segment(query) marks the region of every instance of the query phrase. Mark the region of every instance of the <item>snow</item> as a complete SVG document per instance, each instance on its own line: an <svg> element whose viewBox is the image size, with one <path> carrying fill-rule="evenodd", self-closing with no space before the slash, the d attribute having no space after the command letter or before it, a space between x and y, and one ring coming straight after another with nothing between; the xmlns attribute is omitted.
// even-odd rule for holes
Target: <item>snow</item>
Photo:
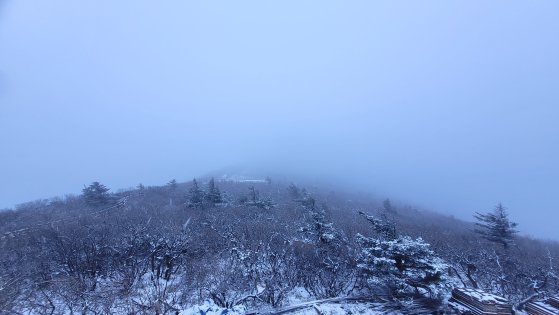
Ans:
<svg viewBox="0 0 559 315"><path fill-rule="evenodd" d="M230 309L222 308L218 306L210 300L206 300L200 305L191 306L183 310L178 314L183 315L191 315L195 314L206 315L242 315L246 313L246 309L242 306L234 307Z"/></svg>
<svg viewBox="0 0 559 315"><path fill-rule="evenodd" d="M553 312L556 313L558 312L558 310L552 306L543 302L531 302L541 308L553 313Z"/></svg>
<svg viewBox="0 0 559 315"><path fill-rule="evenodd" d="M449 306L458 311L462 313L466 313L471 311L470 309L465 306L464 306L461 304L456 302L450 301L448 304Z"/></svg>
<svg viewBox="0 0 559 315"><path fill-rule="evenodd" d="M285 313L291 315L316 315L318 310L325 315L357 314L370 315L391 314L398 315L402 313L383 310L380 305L369 303L319 303L315 304L312 304L302 309ZM189 307L183 310L178 314L183 315L192 315L196 314L205 315L237 315L246 314L247 310L241 306L230 309L227 309L216 306L211 300L207 300L203 304Z"/></svg>
<svg viewBox="0 0 559 315"><path fill-rule="evenodd" d="M325 303L323 304L319 304L309 308L298 311L290 312L289 315L316 315L318 310L325 315L352 314L366 314L370 315L391 314L402 314L395 312L388 312L382 309L377 305L369 303Z"/></svg>
<svg viewBox="0 0 559 315"><path fill-rule="evenodd" d="M493 294L480 290L472 289L460 288L459 290L466 293L470 296L482 302L493 304L498 304L507 303L507 300L502 297Z"/></svg>
<svg viewBox="0 0 559 315"><path fill-rule="evenodd" d="M284 305L291 305L298 304L298 303L310 301L312 298L311 294L304 288L302 287L297 287L294 289L288 294L287 295L285 299Z"/></svg>

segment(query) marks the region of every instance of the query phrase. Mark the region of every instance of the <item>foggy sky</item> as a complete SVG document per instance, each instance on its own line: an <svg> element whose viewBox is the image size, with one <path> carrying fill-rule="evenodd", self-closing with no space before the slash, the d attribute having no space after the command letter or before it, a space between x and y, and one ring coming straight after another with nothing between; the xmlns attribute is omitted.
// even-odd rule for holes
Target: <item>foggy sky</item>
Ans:
<svg viewBox="0 0 559 315"><path fill-rule="evenodd" d="M206 1L0 0L0 208L31 200L79 192L83 185L98 180L115 190L139 184L160 185L175 177L179 182L232 165L257 166L280 172L319 177L470 220L474 211L487 211L502 201L523 234L559 240L558 218L559 176L559 1Z"/></svg>

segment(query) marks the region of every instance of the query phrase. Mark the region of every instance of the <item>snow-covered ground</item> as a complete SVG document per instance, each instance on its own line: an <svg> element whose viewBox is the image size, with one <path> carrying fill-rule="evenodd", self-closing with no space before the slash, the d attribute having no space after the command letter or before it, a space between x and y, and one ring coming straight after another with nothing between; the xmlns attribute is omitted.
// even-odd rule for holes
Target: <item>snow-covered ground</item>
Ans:
<svg viewBox="0 0 559 315"><path fill-rule="evenodd" d="M383 310L380 306L370 303L312 303L308 305L305 303L300 309L286 312L282 314L291 315L314 315L318 314L331 315L354 314L372 315L383 314L399 314L401 313ZM238 315L256 312L258 312L253 310L248 310L241 306L230 309L226 309L218 307L212 302L208 300L204 304L189 307L180 312L180 315L191 315L195 314L206 315ZM263 314L274 313L274 310L270 310L266 311L258 311L259 314ZM297 307L297 303L289 306L287 307Z"/></svg>
<svg viewBox="0 0 559 315"><path fill-rule="evenodd" d="M296 288L287 296L283 307L276 309L253 309L242 306L238 306L230 309L221 308L210 300L205 301L199 305L190 306L182 310L179 315L189 315L193 314L206 315L230 315L253 314L273 314L277 312L281 312L286 315L311 315L322 314L326 315L349 314L367 314L371 315L384 314L400 314L402 313L388 311L382 308L382 305L373 303L352 301L340 301L336 298L317 301L303 288Z"/></svg>
<svg viewBox="0 0 559 315"><path fill-rule="evenodd" d="M294 311L286 314L293 315L311 315L322 314L326 315L347 314L367 314L371 315L384 314L401 314L394 312L388 312L385 310L381 309L378 305L374 305L369 303L324 303L322 304L318 304L298 311Z"/></svg>
<svg viewBox="0 0 559 315"><path fill-rule="evenodd" d="M235 307L231 309L227 309L219 307L214 303L210 300L206 300L200 305L191 306L183 310L178 314L183 315L189 315L193 314L206 315L241 315L246 314L246 309L242 306Z"/></svg>

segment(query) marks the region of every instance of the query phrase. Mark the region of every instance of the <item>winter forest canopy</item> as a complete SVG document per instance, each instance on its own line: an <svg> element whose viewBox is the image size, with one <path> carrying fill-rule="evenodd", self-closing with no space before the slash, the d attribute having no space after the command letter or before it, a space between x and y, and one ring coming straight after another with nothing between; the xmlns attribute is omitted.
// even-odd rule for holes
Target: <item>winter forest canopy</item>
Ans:
<svg viewBox="0 0 559 315"><path fill-rule="evenodd" d="M103 314L185 314L228 309L232 312L273 311L308 301L335 298L352 301L366 312L390 312L453 311L446 306L452 288L459 287L483 289L508 299L519 309L529 299L556 295L559 290L558 268L559 244L519 236L503 205L499 204L485 213L474 213L476 222L469 223L386 199L377 199L356 193L329 190L319 187L304 187L268 177L254 180L217 180L212 177L195 179L184 184L171 179L166 185L147 187L141 184L135 188L114 193L98 181L84 187L81 195L26 203L13 210L0 212L0 294L0 309L8 313L64 314L73 312Z"/></svg>

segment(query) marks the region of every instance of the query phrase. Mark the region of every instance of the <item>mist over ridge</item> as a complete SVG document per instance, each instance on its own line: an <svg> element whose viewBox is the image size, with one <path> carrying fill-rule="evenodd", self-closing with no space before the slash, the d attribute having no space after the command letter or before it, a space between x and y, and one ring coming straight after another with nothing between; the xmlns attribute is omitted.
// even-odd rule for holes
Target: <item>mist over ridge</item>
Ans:
<svg viewBox="0 0 559 315"><path fill-rule="evenodd" d="M63 0L51 2L9 1L0 2L0 176L0 209L39 198L81 193L84 184L97 180L116 190L142 183L159 186L173 177L182 182L228 165L243 165L281 174L309 177L397 199L469 220L473 212L487 210L502 201L525 234L558 240L559 233L552 223L558 220L556 197L559 174L559 113L556 105L559 100L559 46L554 39L558 28L557 3L547 0L537 6L517 1L506 3L440 3L433 1L409 4L355 2L351 5L333 2L265 4L252 1L224 4L171 2L155 5L149 2L86 1L79 4Z"/></svg>

